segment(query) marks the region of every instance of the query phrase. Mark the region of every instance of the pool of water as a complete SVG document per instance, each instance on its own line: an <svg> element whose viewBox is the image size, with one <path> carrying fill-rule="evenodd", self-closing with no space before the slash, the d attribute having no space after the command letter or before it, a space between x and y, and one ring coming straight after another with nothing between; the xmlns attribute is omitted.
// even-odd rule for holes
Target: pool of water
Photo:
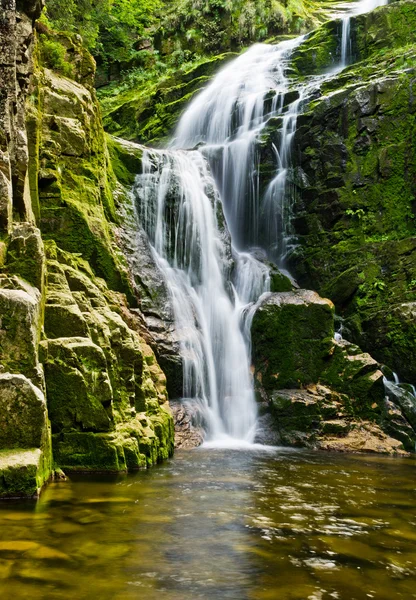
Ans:
<svg viewBox="0 0 416 600"><path fill-rule="evenodd" d="M177 452L174 460L148 471L119 477L71 477L69 481L52 483L46 488L38 502L0 502L0 599L120 599L173 600L216 599L251 600L416 599L416 461L363 456L350 456L279 449L266 452L262 450L199 449Z"/></svg>

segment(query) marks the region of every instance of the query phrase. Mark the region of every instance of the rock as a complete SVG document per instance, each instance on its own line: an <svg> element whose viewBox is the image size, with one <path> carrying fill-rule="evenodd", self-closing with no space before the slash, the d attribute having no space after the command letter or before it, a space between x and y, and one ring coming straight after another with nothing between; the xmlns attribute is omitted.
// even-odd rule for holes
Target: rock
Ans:
<svg viewBox="0 0 416 600"><path fill-rule="evenodd" d="M22 375L7 374L0 374L0 449L23 448L40 448L43 443L43 439L48 430L46 402L43 394L32 382Z"/></svg>
<svg viewBox="0 0 416 600"><path fill-rule="evenodd" d="M42 343L49 414L54 432L76 428L85 429L92 431L107 431L110 427L111 411L109 415L106 407L111 407L113 392L106 368L106 360L103 351L88 338L60 338Z"/></svg>
<svg viewBox="0 0 416 600"><path fill-rule="evenodd" d="M42 238L39 229L33 225L26 223L18 223L13 225L9 243L7 250L7 271L17 275L27 282L38 289L42 294L44 290L45 266L45 256Z"/></svg>
<svg viewBox="0 0 416 600"><path fill-rule="evenodd" d="M331 350L334 327L333 304L328 300L322 299L314 292L306 290L298 290L291 292L284 292L270 295L261 303L254 316L252 324L252 356L257 384L267 391L299 386L317 381Z"/></svg>
<svg viewBox="0 0 416 600"><path fill-rule="evenodd" d="M44 394L40 389L34 386L32 382L22 375L6 373L0 375L0 497L9 497L32 496L37 495L43 485L51 476L52 462L50 431Z"/></svg>
<svg viewBox="0 0 416 600"><path fill-rule="evenodd" d="M382 427L385 432L395 439L401 441L406 451L411 452L415 452L416 442L416 432L404 415L404 411L402 412L401 408L386 397L384 407Z"/></svg>
<svg viewBox="0 0 416 600"><path fill-rule="evenodd" d="M393 455L407 455L401 442L385 434L378 425L374 423L354 423L354 426L344 438L334 437L328 437L319 444L320 449L327 450L345 452L372 453L377 453Z"/></svg>
<svg viewBox="0 0 416 600"><path fill-rule="evenodd" d="M412 427L415 432L416 430L416 397L409 391L399 385L390 382L385 380L385 387L388 398L397 408L398 406L408 422Z"/></svg>
<svg viewBox="0 0 416 600"><path fill-rule="evenodd" d="M380 360L386 363L399 374L403 380L410 382L416 381L416 302L405 302L389 306L364 321L362 325L367 346L372 348L374 355ZM416 238L415 240L414 261L416 270Z"/></svg>
<svg viewBox="0 0 416 600"><path fill-rule="evenodd" d="M38 345L41 322L41 296L39 291L15 276L11 277L0 276L0 362L5 370L17 373L22 373L42 386L41 377L38 370Z"/></svg>
<svg viewBox="0 0 416 600"><path fill-rule="evenodd" d="M170 404L173 416L175 429L175 448L189 449L200 446L203 442L204 436L204 432L202 428L198 423L198 415L194 405L178 402L171 402Z"/></svg>
<svg viewBox="0 0 416 600"><path fill-rule="evenodd" d="M7 498L30 497L38 496L42 487L48 481L51 471L51 456L47 457L39 447L34 449L20 450L0 450L0 498ZM18 550L18 545L12 541L10 549L14 551ZM0 554L3 548L0 544Z"/></svg>
<svg viewBox="0 0 416 600"><path fill-rule="evenodd" d="M348 395L352 410L362 418L374 418L382 412L384 404L384 392L383 375L377 362L368 354L363 352L356 346L344 340L334 342L333 350L325 368L320 375L320 382L341 393Z"/></svg>
<svg viewBox="0 0 416 600"><path fill-rule="evenodd" d="M347 397L321 385L310 386L305 390L281 390L273 394L270 408L275 427L279 434L280 442L286 445L304 446L319 449L348 452L373 452L391 454L407 454L402 441L391 437L383 431L378 423L356 419L353 412L349 407Z"/></svg>

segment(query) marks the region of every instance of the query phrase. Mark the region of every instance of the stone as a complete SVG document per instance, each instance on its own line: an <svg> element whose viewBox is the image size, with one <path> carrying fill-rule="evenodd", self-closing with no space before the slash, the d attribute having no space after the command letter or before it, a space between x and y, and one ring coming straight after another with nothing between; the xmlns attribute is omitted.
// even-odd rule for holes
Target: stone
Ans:
<svg viewBox="0 0 416 600"><path fill-rule="evenodd" d="M364 353L356 346L344 340L334 341L333 350L325 368L320 375L320 382L342 393L348 395L351 408L356 414L363 418L370 418L380 414L384 403L384 393L383 375L377 362L368 353Z"/></svg>
<svg viewBox="0 0 416 600"><path fill-rule="evenodd" d="M334 310L331 301L321 298L314 292L306 290L295 290L297 291L271 294L261 302L254 316L252 324L252 358L255 370L256 383L267 391L316 383L332 348L332 340L334 333Z"/></svg>
<svg viewBox="0 0 416 600"><path fill-rule="evenodd" d="M178 402L171 402L170 405L173 416L175 431L175 448L188 449L198 447L203 443L204 435L202 427L198 425L197 418L198 414L194 405Z"/></svg>
<svg viewBox="0 0 416 600"><path fill-rule="evenodd" d="M21 448L38 448L42 446L44 436L48 428L46 402L42 391L33 385L31 381L22 375L7 374L0 374L0 449Z"/></svg>
<svg viewBox="0 0 416 600"><path fill-rule="evenodd" d="M17 275L43 293L44 289L45 269L45 256L42 238L38 228L28 223L18 223L13 225L7 250L7 271Z"/></svg>
<svg viewBox="0 0 416 600"><path fill-rule="evenodd" d="M41 489L50 477L51 469L51 458L46 457L40 448L19 450L15 449L9 450L0 450L0 498L34 497L39 495ZM18 551L19 545L12 541L10 550L14 552ZM0 554L7 549L0 545Z"/></svg>
<svg viewBox="0 0 416 600"><path fill-rule="evenodd" d="M0 276L0 362L3 366L3 369L12 372L21 373L33 379L38 383L38 346L41 318L41 295L38 290L16 277L8 277Z"/></svg>
<svg viewBox="0 0 416 600"><path fill-rule="evenodd" d="M60 338L42 343L49 415L52 423L53 432L74 429L86 429L92 431L108 431L111 424L111 417L105 408L111 406L113 395L111 384L106 369L106 360L103 351L88 338L75 337L71 338Z"/></svg>

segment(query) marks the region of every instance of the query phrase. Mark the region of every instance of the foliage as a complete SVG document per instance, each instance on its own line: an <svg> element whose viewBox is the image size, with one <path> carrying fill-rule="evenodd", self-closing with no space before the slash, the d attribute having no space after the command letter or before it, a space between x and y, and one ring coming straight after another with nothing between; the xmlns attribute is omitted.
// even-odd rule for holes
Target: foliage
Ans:
<svg viewBox="0 0 416 600"><path fill-rule="evenodd" d="M46 7L46 19L56 30L63 30L80 34L89 50L93 53L99 64L106 65L114 63L126 63L135 59L140 60L141 54L140 42L146 34L148 29L156 20L158 11L161 6L161 0L47 0Z"/></svg>
<svg viewBox="0 0 416 600"><path fill-rule="evenodd" d="M143 70L152 70L156 76L167 66L174 68L229 50L239 50L246 45L272 36L284 34L297 34L318 24L320 18L333 0L213 0L46 0L46 12L42 18L44 23L53 29L81 35L84 43L94 56L98 65L99 84L105 84L114 79L124 78L132 69L137 73Z"/></svg>
<svg viewBox="0 0 416 600"><path fill-rule="evenodd" d="M66 60L66 51L64 46L62 46L60 42L51 38L44 34L39 35L40 45L40 55L42 64L51 69L67 77L71 78L73 75L73 65Z"/></svg>

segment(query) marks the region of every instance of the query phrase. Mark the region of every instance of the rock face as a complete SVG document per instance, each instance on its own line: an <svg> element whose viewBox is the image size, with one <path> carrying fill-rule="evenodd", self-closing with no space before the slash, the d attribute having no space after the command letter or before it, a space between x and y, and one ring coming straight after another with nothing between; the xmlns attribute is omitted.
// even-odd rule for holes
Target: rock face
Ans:
<svg viewBox="0 0 416 600"><path fill-rule="evenodd" d="M414 405L404 389L398 397L387 399L380 365L367 353L363 353L359 347L346 341L333 339L334 316L332 303L307 290L297 290L293 292L271 294L260 303L252 323L252 353L256 391L271 419L261 418L259 439L269 439L274 429L278 435L277 443L342 451L395 453L412 452L416 441L416 429L414 425Z"/></svg>
<svg viewBox="0 0 416 600"><path fill-rule="evenodd" d="M150 339L140 312L130 309L138 304L127 267L116 248L114 222L116 215L117 181L110 163L98 106L93 88L95 64L76 39L44 31L36 36L32 27L41 10L41 2L20 2L17 7L11 0L1 14L0 54L2 91L0 102L0 332L0 496L30 496L36 494L52 473L52 450L54 465L67 469L119 471L150 466L172 454L174 433L172 417L168 406L164 375L144 338ZM65 64L55 64L44 48L59 45L67 55Z"/></svg>
<svg viewBox="0 0 416 600"><path fill-rule="evenodd" d="M379 360L391 366L403 380L416 381L416 339L414 302L416 290L416 186L416 163L413 149L416 130L415 74L416 70L415 36L416 28L416 4L412 1L394 3L352 20L353 52L357 62L322 86L320 94L300 117L294 143L294 168L303 176L295 178L294 226L300 243L290 259L296 277L303 286L312 288L333 300L338 314L344 316L348 337ZM316 72L337 62L339 58L339 20L321 28L300 47L294 61L300 72Z"/></svg>
<svg viewBox="0 0 416 600"><path fill-rule="evenodd" d="M171 455L173 450L173 426L165 387L166 379L157 362L153 352L140 335L141 322L128 308L122 295L109 290L105 282L95 277L91 270L68 253L58 250L54 243L48 246L48 289L45 308L45 330L49 339L41 342L41 356L44 366L49 413L52 424L54 458L63 469L84 469L116 470L149 466ZM100 463L102 453L104 462Z"/></svg>

